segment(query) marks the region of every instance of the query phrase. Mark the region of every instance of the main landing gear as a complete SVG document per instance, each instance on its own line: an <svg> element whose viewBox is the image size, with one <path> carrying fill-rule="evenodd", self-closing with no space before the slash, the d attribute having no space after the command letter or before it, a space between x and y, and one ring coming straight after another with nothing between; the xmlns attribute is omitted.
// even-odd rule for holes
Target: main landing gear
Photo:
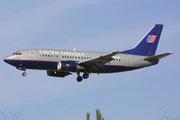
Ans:
<svg viewBox="0 0 180 120"><path fill-rule="evenodd" d="M84 79L80 76L78 76L77 79L78 82L80 82Z"/></svg>
<svg viewBox="0 0 180 120"><path fill-rule="evenodd" d="M84 73L83 76L84 79L86 79L90 76L89 75L88 73Z"/></svg>
<svg viewBox="0 0 180 120"><path fill-rule="evenodd" d="M80 77L80 72L76 73L78 74L77 81L80 82L84 79L83 78L86 79L90 76L89 75L88 73L84 73L82 78L81 76Z"/></svg>

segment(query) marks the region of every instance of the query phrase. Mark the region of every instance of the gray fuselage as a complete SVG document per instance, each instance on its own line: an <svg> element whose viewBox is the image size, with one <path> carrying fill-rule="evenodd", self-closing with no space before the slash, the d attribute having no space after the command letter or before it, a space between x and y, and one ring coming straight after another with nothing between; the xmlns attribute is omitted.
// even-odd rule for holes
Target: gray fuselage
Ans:
<svg viewBox="0 0 180 120"><path fill-rule="evenodd" d="M72 70L62 70L58 69L58 65L59 61L76 61L77 64L82 61L86 61L108 54L106 53L96 52L76 51L61 50L41 49L28 49L30 50L25 50L19 51L8 57L4 59L6 59L8 63L16 67L19 67L27 69L36 69L43 70L60 71L64 71L79 72L77 71L83 72L84 70L82 69ZM89 69L88 71L86 68L86 72L93 73L106 73L119 72L131 70L149 66L153 65L158 63L158 61L146 61L144 60L145 56L134 55L126 54L122 54L120 53L112 57L115 60L110 61L110 62L103 65L104 66L99 66L99 69L95 71Z"/></svg>

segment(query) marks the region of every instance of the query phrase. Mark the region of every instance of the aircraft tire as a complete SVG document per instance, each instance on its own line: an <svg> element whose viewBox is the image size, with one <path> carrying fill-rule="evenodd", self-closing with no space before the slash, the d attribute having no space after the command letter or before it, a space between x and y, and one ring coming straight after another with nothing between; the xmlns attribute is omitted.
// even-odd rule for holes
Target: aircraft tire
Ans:
<svg viewBox="0 0 180 120"><path fill-rule="evenodd" d="M84 79L80 76L78 76L77 79L78 82L80 82Z"/></svg>
<svg viewBox="0 0 180 120"><path fill-rule="evenodd" d="M25 77L27 75L26 72L23 72L22 75L23 76Z"/></svg>
<svg viewBox="0 0 180 120"><path fill-rule="evenodd" d="M83 76L84 79L86 79L90 76L89 75L88 73L84 73Z"/></svg>

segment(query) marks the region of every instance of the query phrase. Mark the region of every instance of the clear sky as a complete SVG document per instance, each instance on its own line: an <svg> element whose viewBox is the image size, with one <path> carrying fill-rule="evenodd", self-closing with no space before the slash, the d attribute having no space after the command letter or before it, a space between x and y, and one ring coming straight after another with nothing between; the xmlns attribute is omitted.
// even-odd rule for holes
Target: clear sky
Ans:
<svg viewBox="0 0 180 120"><path fill-rule="evenodd" d="M179 40L180 36L180 1L178 0L96 0L32 0L28 1L20 0L5 0L0 2L0 48L1 52L0 59L1 59L0 66L0 110L4 112L8 120L10 120L18 109L25 108L19 120L86 120L86 112L91 112L91 120L95 120L95 109L99 108L105 120L160 120L163 115L162 109L168 117L177 118L176 114L180 114L180 66L179 62L180 56ZM79 83L76 80L76 73L65 78L56 78L47 76L45 71L31 70L27 70L27 77L22 77L22 72L7 64L2 59L19 50L36 48L61 49L72 50L76 47L76 50L105 52L120 51L129 49L135 46L139 41L149 30L155 24L164 24L163 30L156 54L160 54L168 52L173 52L175 53L161 60L158 65L153 66L137 70L127 72L108 74L90 74L90 78Z"/></svg>

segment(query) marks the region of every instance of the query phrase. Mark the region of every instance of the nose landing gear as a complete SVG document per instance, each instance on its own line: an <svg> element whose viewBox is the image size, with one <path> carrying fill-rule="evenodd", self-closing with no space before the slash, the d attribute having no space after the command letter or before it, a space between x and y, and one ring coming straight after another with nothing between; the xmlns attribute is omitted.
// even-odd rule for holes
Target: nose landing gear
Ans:
<svg viewBox="0 0 180 120"><path fill-rule="evenodd" d="M22 75L23 76L25 77L27 74L26 72L23 72Z"/></svg>
<svg viewBox="0 0 180 120"><path fill-rule="evenodd" d="M24 71L23 74L22 72L22 76L26 76L27 75L26 71L25 73L26 69L27 68L23 67L21 67L17 66L16 69ZM20 65L22 66L22 64Z"/></svg>
<svg viewBox="0 0 180 120"><path fill-rule="evenodd" d="M24 77L27 75L26 70L26 68L21 69L25 72L22 73L23 78Z"/></svg>

